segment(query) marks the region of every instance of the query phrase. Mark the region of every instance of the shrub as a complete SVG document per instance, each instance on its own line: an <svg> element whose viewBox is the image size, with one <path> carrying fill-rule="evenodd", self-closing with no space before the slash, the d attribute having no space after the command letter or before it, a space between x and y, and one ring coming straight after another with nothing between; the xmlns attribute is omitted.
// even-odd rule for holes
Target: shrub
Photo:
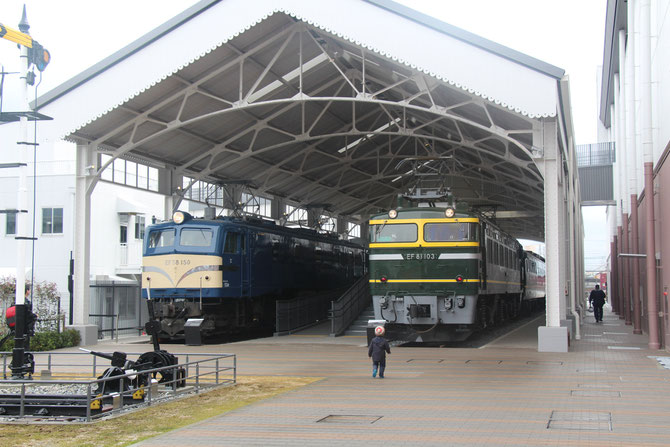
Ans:
<svg viewBox="0 0 670 447"><path fill-rule="evenodd" d="M62 332L50 331L36 333L33 337L30 338L30 350L35 352L52 350L61 348L77 346L81 341L79 332L74 329L68 329ZM10 337L0 348L0 351L11 351L14 346L14 338Z"/></svg>

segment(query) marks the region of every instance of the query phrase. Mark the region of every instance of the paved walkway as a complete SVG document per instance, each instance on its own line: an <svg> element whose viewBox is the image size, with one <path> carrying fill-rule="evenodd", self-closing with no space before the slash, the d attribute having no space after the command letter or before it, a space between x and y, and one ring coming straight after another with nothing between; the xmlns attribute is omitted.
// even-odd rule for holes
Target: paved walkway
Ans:
<svg viewBox="0 0 670 447"><path fill-rule="evenodd" d="M647 351L647 338L636 334L615 315L605 313L604 323L595 324L590 313L585 321L581 340L573 342L569 353L537 353L537 328L543 321L539 319L481 349L433 348L394 348L389 360L385 380L373 379L363 337L342 337L335 339L313 332L307 334L193 348L199 351L213 350L238 354L239 375L283 375L324 377L319 381L299 389L169 433L140 443L144 446L320 446L446 446L670 446L670 370L663 368L653 356L670 356L664 351Z"/></svg>

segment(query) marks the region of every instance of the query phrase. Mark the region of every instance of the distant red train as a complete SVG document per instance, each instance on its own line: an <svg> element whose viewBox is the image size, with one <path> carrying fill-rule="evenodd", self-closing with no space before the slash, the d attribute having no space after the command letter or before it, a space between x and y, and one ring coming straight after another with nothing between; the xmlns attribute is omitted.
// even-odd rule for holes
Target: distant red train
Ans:
<svg viewBox="0 0 670 447"><path fill-rule="evenodd" d="M524 251L522 262L524 263L524 267L521 272L522 276L522 299L532 299L545 298L546 294L546 270L544 258L530 251Z"/></svg>

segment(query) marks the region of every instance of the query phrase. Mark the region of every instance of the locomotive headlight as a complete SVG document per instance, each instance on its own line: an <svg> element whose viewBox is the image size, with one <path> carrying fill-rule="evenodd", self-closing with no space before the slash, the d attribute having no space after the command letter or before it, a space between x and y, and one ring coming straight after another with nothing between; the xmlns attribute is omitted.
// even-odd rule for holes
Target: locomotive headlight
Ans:
<svg viewBox="0 0 670 447"><path fill-rule="evenodd" d="M176 224L180 224L184 222L185 218L185 216L183 212L178 211L173 214L173 220Z"/></svg>
<svg viewBox="0 0 670 447"><path fill-rule="evenodd" d="M397 210L393 209L391 209L390 211L389 209L388 215L391 219L395 219L397 216Z"/></svg>
<svg viewBox="0 0 670 447"><path fill-rule="evenodd" d="M447 218L451 218L455 215L455 211L454 208L450 207L448 207L445 211L445 215Z"/></svg>
<svg viewBox="0 0 670 447"><path fill-rule="evenodd" d="M460 296L462 297L457 297L456 302L457 306L460 308L464 308L465 306L465 297Z"/></svg>

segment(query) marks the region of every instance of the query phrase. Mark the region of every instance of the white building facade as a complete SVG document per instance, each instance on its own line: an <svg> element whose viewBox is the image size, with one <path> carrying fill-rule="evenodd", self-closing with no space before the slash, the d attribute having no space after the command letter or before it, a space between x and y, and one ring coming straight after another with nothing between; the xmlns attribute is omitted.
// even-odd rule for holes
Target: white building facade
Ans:
<svg viewBox="0 0 670 447"><path fill-rule="evenodd" d="M670 32L667 12L670 0L609 0L608 4L600 108L600 122L607 129L609 141L616 142L616 161L614 165L614 193L616 205L608 210L608 219L611 237L610 267L613 283L613 304L615 311L633 327L635 333L648 333L651 350L669 346L670 324L668 317L667 289L670 284L670 272L662 267L670 262L670 239L663 225L670 217L670 164L666 162L670 146L670 125L665 118L670 110L670 73L667 69L670 59Z"/></svg>

